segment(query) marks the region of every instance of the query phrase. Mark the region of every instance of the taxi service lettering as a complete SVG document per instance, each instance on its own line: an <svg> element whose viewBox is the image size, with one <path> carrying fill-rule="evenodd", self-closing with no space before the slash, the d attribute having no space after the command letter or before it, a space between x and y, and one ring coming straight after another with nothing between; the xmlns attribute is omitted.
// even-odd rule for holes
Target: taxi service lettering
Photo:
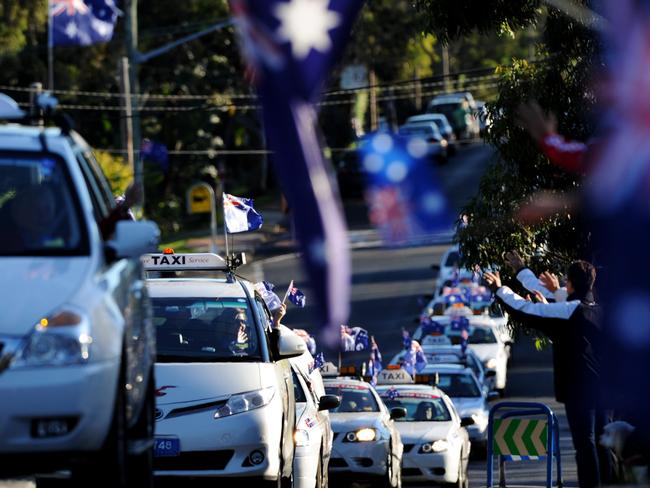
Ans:
<svg viewBox="0 0 650 488"><path fill-rule="evenodd" d="M325 384L326 389L327 388L335 388L349 390L359 390L363 391L368 390L368 387L367 387L360 385L338 384Z"/></svg>
<svg viewBox="0 0 650 488"><path fill-rule="evenodd" d="M431 399L440 399L441 397L436 395L424 393L422 393L404 392L400 391L398 395L402 398L408 398ZM380 396L384 397L388 397L390 395L387 393L385 393Z"/></svg>
<svg viewBox="0 0 650 488"><path fill-rule="evenodd" d="M151 256L154 265L182 265L186 264L185 256L181 255L169 255L155 256Z"/></svg>

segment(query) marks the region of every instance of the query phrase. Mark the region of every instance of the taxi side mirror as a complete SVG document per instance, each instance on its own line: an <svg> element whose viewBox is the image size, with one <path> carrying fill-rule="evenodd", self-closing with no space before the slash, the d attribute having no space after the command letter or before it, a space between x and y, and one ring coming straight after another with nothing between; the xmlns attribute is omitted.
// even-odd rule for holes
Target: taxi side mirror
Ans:
<svg viewBox="0 0 650 488"><path fill-rule="evenodd" d="M404 418L407 416L407 412L405 408L401 407L395 407L390 410L390 418L393 420Z"/></svg>
<svg viewBox="0 0 650 488"><path fill-rule="evenodd" d="M466 427L472 425L476 424L475 423L474 419L471 417L466 417L461 419L461 427Z"/></svg>
<svg viewBox="0 0 650 488"><path fill-rule="evenodd" d="M322 395L319 400L318 410L320 411L329 410L337 408L340 404L340 400L338 396L334 395Z"/></svg>
<svg viewBox="0 0 650 488"><path fill-rule="evenodd" d="M489 393L488 391L487 400L489 401L493 401L499 398L500 396L500 394L498 392L494 391L490 391Z"/></svg>
<svg viewBox="0 0 650 488"><path fill-rule="evenodd" d="M292 331L288 330L278 331L277 340L277 360L288 359L302 355L307 351L307 347L305 341Z"/></svg>

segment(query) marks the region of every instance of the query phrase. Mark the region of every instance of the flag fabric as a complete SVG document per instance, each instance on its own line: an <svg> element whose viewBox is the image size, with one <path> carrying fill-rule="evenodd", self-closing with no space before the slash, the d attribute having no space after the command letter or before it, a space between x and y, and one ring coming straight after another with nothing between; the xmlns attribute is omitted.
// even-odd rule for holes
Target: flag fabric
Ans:
<svg viewBox="0 0 650 488"><path fill-rule="evenodd" d="M383 368L382 361L382 356L378 346L373 335L370 340L371 344L370 349L371 347L370 359L368 363L368 374L371 378L370 382L374 387L377 382L377 376Z"/></svg>
<svg viewBox="0 0 650 488"><path fill-rule="evenodd" d="M445 330L445 326L434 320L428 316L422 316L421 319L421 326L422 336L433 335L437 336L444 335Z"/></svg>
<svg viewBox="0 0 650 488"><path fill-rule="evenodd" d="M403 356L402 361L403 362L402 367L411 375L421 372L427 364L427 360L423 350L419 343L415 340L411 340L410 347L407 348Z"/></svg>
<svg viewBox="0 0 650 488"><path fill-rule="evenodd" d="M270 283L266 281L255 283L254 286L265 302L270 311L274 311L278 309L283 305L279 297L273 292L274 286Z"/></svg>
<svg viewBox="0 0 650 488"><path fill-rule="evenodd" d="M342 352L357 352L367 350L369 347L369 335L367 331L360 327L352 327L341 325L340 328L340 347Z"/></svg>
<svg viewBox="0 0 650 488"><path fill-rule="evenodd" d="M469 331L466 327L461 330L460 336L461 338L460 343L462 352L464 355L469 344Z"/></svg>
<svg viewBox="0 0 650 488"><path fill-rule="evenodd" d="M294 332L305 341L308 350L312 356L316 355L316 348L317 350L316 342L313 336L310 335L306 330L302 329L293 329Z"/></svg>
<svg viewBox="0 0 650 488"><path fill-rule="evenodd" d="M406 329L402 329L402 333L403 347L408 350L411 346L412 339L411 338L410 334Z"/></svg>
<svg viewBox="0 0 650 488"><path fill-rule="evenodd" d="M315 369L320 369L325 363L324 353L322 351L315 356Z"/></svg>
<svg viewBox="0 0 650 488"><path fill-rule="evenodd" d="M314 309L319 326L325 327L325 337L330 345L336 344L338 332L336 326L347 321L349 312L350 274L350 255L345 222L331 166L325 159L320 145L315 104L319 99L322 85L343 51L354 21L364 0L229 0L239 29L244 54L248 61L250 73L260 98L268 148L273 153L272 161L281 186L293 214L296 231L314 298Z"/></svg>
<svg viewBox="0 0 650 488"><path fill-rule="evenodd" d="M294 281L292 280L288 288L285 296L285 300L288 299L291 303L300 308L304 308L306 304L306 297L303 292L298 289L298 288L294 286Z"/></svg>
<svg viewBox="0 0 650 488"><path fill-rule="evenodd" d="M77 45L84 46L111 41L115 25L120 12L116 6L114 0L49 0L50 27L52 30L50 34L50 41L53 46L70 46Z"/></svg>
<svg viewBox="0 0 650 488"><path fill-rule="evenodd" d="M226 226L228 233L238 233L252 231L256 230L262 227L263 223L263 218L254 208L252 199L237 197L223 192L223 203Z"/></svg>
<svg viewBox="0 0 650 488"><path fill-rule="evenodd" d="M400 396L398 390L394 387L390 387L392 388L388 389L385 395L388 399L393 400L394 400Z"/></svg>
<svg viewBox="0 0 650 488"><path fill-rule="evenodd" d="M141 143L140 150L140 155L143 160L152 162L158 164L164 173L168 172L169 155L167 147L164 144L152 141L148 139L144 139Z"/></svg>

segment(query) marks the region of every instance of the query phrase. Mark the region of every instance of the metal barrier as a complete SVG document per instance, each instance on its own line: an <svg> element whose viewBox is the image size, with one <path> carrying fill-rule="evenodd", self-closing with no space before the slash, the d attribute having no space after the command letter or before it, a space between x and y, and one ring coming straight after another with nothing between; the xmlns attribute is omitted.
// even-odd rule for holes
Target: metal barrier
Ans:
<svg viewBox="0 0 650 488"><path fill-rule="evenodd" d="M488 428L487 461L487 488L494 488L494 456L499 456L500 487L506 487L505 472L505 461L546 460L547 468L547 477L546 484L547 488L552 488L553 466L553 457L557 464L557 488L563 487L559 438L559 426L557 418L551 409L546 404L529 402L502 402L493 406L490 410Z"/></svg>

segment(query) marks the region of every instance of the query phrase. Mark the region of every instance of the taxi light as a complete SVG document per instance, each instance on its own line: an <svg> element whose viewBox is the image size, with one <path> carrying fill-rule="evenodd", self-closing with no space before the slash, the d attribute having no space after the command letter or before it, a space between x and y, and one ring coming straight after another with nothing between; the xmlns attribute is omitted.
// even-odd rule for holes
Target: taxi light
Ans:
<svg viewBox="0 0 650 488"><path fill-rule="evenodd" d="M352 376L356 375L356 367L354 366L342 366L339 370L339 374L343 376Z"/></svg>
<svg viewBox="0 0 650 488"><path fill-rule="evenodd" d="M175 253L174 252L173 248L166 248L163 250L163 254L167 255L171 255Z"/></svg>
<svg viewBox="0 0 650 488"><path fill-rule="evenodd" d="M397 370L401 369L401 366L398 364L389 364L386 368L386 369L393 370Z"/></svg>
<svg viewBox="0 0 650 488"><path fill-rule="evenodd" d="M305 430L299 429L294 432L294 440L296 447L301 447L308 446L309 444L309 435L307 431Z"/></svg>
<svg viewBox="0 0 650 488"><path fill-rule="evenodd" d="M419 452L424 454L437 453L443 452L449 449L449 445L448 441L443 439L432 442L423 444L419 447Z"/></svg>

